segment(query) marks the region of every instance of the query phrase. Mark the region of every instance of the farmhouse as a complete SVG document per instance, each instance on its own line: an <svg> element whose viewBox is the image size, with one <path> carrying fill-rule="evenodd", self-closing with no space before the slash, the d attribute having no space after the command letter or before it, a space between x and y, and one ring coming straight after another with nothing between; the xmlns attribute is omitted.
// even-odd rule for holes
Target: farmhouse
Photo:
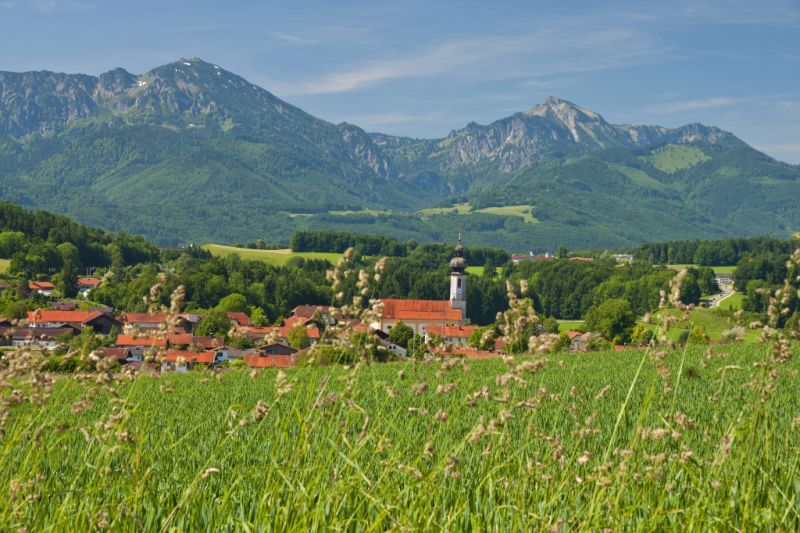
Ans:
<svg viewBox="0 0 800 533"><path fill-rule="evenodd" d="M55 290L55 285L50 282L46 281L31 281L28 285L29 290L48 297L52 295Z"/></svg>
<svg viewBox="0 0 800 533"><path fill-rule="evenodd" d="M39 309L27 312L27 321L29 326L33 328L44 328L61 327L65 324L81 330L87 327L92 327L97 333L108 334L115 326L118 330L122 324L111 314L104 311L97 310L77 311L64 311L56 310Z"/></svg>
<svg viewBox="0 0 800 533"><path fill-rule="evenodd" d="M173 370L177 372L186 372L198 364L210 365L214 363L216 355L214 352L196 352L177 350L171 350L166 352L163 359L161 370L166 371Z"/></svg>
<svg viewBox="0 0 800 533"><path fill-rule="evenodd" d="M87 298L90 291L95 289L99 287L102 282L102 278L92 277L82 277L78 279L77 285L78 291L82 296L82 297Z"/></svg>

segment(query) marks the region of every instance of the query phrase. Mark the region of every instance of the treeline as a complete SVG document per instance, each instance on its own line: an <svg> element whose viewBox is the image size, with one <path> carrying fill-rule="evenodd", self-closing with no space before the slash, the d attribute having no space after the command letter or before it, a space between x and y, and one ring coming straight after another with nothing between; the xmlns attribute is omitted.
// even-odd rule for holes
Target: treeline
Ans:
<svg viewBox="0 0 800 533"><path fill-rule="evenodd" d="M509 270L507 274L514 281L527 280L535 309L544 316L560 319L580 319L585 317L589 311L612 299L622 299L628 302L632 311L638 316L658 309L661 290L668 290L670 282L677 272L663 267L654 267L648 262L635 262L630 265L619 266L612 260L578 261L562 259L558 260L520 263ZM698 303L702 295L719 291L712 269L705 267L690 269L682 284L681 299L685 304Z"/></svg>
<svg viewBox="0 0 800 533"><path fill-rule="evenodd" d="M159 249L141 238L122 233L111 234L79 224L66 217L56 215L43 211L29 211L13 203L0 202L0 258L11 259L10 270L15 273L24 273L32 277L49 274L67 268L81 270L87 267L101 268L112 267L119 268L157 260L159 256Z"/></svg>
<svg viewBox="0 0 800 533"><path fill-rule="evenodd" d="M791 241L767 237L755 237L753 238L735 238L705 241L696 240L692 241L677 241L645 244L627 251L633 254L635 258L658 264L696 264L706 266L736 265L746 254L755 254L759 255L772 253L787 254L791 252L792 246Z"/></svg>
<svg viewBox="0 0 800 533"><path fill-rule="evenodd" d="M295 252L326 252L341 253L351 247L358 249L362 254L375 256L379 255L386 256L406 256L409 250L414 248L416 244L412 242L403 245L393 238L380 236L362 235L343 232L321 231L301 231L294 234L290 242L290 249Z"/></svg>
<svg viewBox="0 0 800 533"><path fill-rule="evenodd" d="M400 242L396 239L389 237L355 234L346 232L326 231L302 231L294 234L290 242L291 249L295 252L328 252L341 253L352 246L360 255L374 256L405 257L416 251L423 253L437 253L445 251L452 256L454 244L428 244L420 245L413 241ZM505 250L486 247L467 247L464 252L468 264L475 266L483 266L489 263L496 266L502 266L510 260L510 255Z"/></svg>

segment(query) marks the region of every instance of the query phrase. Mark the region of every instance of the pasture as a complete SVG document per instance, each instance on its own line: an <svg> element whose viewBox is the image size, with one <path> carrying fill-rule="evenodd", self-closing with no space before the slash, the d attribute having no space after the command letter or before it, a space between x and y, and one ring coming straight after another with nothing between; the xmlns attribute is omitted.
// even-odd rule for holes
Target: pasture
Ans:
<svg viewBox="0 0 800 533"><path fill-rule="evenodd" d="M213 256L218 256L222 257L234 254L237 255L243 259L261 261L276 266L285 266L293 258L297 257L307 259L321 259L326 260L334 264L338 261L342 254L322 252L293 252L289 249L269 250L263 250L244 248L215 244L207 244L202 247L211 252Z"/></svg>

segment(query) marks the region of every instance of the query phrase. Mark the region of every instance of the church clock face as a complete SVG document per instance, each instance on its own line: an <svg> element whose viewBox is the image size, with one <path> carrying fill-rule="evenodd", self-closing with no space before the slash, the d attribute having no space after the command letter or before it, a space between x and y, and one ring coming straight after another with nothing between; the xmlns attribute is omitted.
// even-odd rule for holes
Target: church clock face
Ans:
<svg viewBox="0 0 800 533"><path fill-rule="evenodd" d="M460 288L461 287L457 288L456 293L460 295L462 293L462 289Z"/></svg>

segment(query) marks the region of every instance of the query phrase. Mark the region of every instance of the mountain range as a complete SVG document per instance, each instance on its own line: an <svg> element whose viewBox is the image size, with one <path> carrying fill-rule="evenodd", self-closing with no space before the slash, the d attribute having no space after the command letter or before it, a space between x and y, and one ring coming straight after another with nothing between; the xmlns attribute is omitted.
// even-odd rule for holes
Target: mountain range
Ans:
<svg viewBox="0 0 800 533"><path fill-rule="evenodd" d="M534 107L486 125L471 123L441 139L416 139L369 132L349 123L334 124L317 118L218 66L193 57L168 64L138 76L119 68L96 77L48 72L0 73L0 198L31 207L44 208L101 228L143 235L161 244L252 241L285 242L296 229L330 229L390 235L420 241L449 241L460 228L467 243L497 246L513 250L547 250L563 244L571 248L622 247L646 241L757 235L785 236L800 224L800 167L775 161L726 131L699 123L673 128L609 124L601 115L552 96Z"/></svg>

